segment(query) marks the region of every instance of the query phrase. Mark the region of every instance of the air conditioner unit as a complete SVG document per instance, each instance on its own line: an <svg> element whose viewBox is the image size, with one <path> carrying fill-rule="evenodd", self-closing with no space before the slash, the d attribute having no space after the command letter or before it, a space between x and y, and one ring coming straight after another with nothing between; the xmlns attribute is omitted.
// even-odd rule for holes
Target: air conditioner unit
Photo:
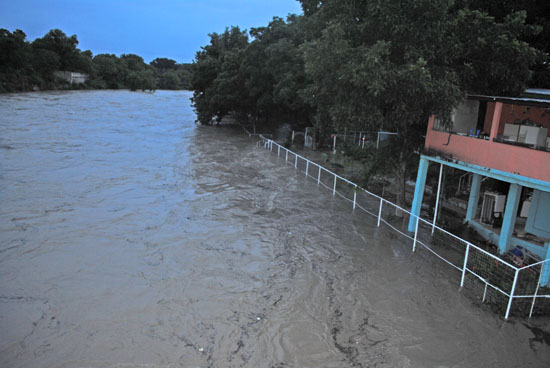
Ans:
<svg viewBox="0 0 550 368"><path fill-rule="evenodd" d="M546 143L546 138L548 134L548 128L544 128L532 126L521 125L519 130L518 137L518 142L520 142L539 147L544 147Z"/></svg>
<svg viewBox="0 0 550 368"><path fill-rule="evenodd" d="M503 216L505 205L506 199L506 195L490 192L485 192L483 197L483 201L480 219L482 223L493 225L496 225L496 223L501 223Z"/></svg>

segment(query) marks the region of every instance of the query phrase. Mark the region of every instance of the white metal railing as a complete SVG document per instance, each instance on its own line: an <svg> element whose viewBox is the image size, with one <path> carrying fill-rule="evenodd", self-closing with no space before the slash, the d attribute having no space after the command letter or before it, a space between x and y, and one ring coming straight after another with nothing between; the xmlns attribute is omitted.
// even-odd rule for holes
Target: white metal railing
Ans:
<svg viewBox="0 0 550 368"><path fill-rule="evenodd" d="M474 286L476 282L483 286L483 296L482 301L486 302L492 289L494 293L493 297L497 300L500 293L502 299L507 297L504 317L508 320L514 301L530 301L529 312L529 317L532 316L536 303L540 303L550 311L550 292L541 293L541 283L550 286L550 259L522 267L518 267L428 221L421 218L385 199L360 187L355 183L300 155L288 149L263 135L259 135L258 146L276 152L278 157L284 155L285 163L289 163L297 169L303 167L306 177L311 178L321 185L332 191L333 196L337 194L353 204L353 209L359 208L377 219L377 226L383 223L406 238L412 240L412 251L415 252L420 247L461 273L460 288L464 287L467 280ZM398 211L416 218L416 224L414 234L401 230L391 221L391 213ZM453 258L448 252L448 243L454 243L459 249ZM433 239L439 237L446 239L445 247L438 246ZM351 187L347 194L338 190L338 184L343 184ZM364 202L359 197L366 198ZM311 175L314 171L318 175Z"/></svg>

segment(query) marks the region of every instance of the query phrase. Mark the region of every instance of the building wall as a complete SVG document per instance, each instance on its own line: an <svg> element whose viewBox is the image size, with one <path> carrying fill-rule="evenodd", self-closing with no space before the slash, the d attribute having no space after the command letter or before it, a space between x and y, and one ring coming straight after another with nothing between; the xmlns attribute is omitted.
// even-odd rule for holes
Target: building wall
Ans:
<svg viewBox="0 0 550 368"><path fill-rule="evenodd" d="M79 84L83 83L87 81L89 77L89 75L84 73L65 71L56 71L54 74L58 77L63 79L69 82L70 83Z"/></svg>
<svg viewBox="0 0 550 368"><path fill-rule="evenodd" d="M485 134L489 134L491 130L492 121L495 108L495 103L487 103L487 108L485 118L483 131Z"/></svg>
<svg viewBox="0 0 550 368"><path fill-rule="evenodd" d="M542 238L550 239L550 192L543 192L538 190L534 190L530 209L525 228L525 231Z"/></svg>
<svg viewBox="0 0 550 368"><path fill-rule="evenodd" d="M452 118L453 122L453 131L459 133L463 133L468 134L471 128L475 130L476 127L479 109L479 101L475 100L467 100L458 107L453 114Z"/></svg>
<svg viewBox="0 0 550 368"><path fill-rule="evenodd" d="M425 149L429 152L433 152L442 156L484 167L527 177L528 178L550 182L550 152L543 151L475 138L433 130L434 119L433 115L429 120L425 144Z"/></svg>
<svg viewBox="0 0 550 368"><path fill-rule="evenodd" d="M535 123L543 126L549 128L548 136L550 136L550 108L527 106L508 104L503 104L499 129L498 134L503 134L504 130L504 124L518 124L527 119L529 119ZM487 110L485 118L483 131L488 134L490 132L495 106L495 102L489 102L487 105Z"/></svg>

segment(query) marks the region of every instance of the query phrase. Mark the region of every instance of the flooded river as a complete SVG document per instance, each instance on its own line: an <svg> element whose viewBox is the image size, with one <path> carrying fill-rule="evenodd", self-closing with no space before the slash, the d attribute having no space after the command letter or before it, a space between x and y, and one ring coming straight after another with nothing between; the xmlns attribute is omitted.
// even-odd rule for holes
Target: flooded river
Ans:
<svg viewBox="0 0 550 368"><path fill-rule="evenodd" d="M461 293L446 267L410 251L410 247L361 213L353 214L351 205L303 177L265 150L255 148L255 141L237 129L196 126L188 92L133 93L124 91L82 91L2 95L0 101L0 367L532 367L549 367L550 353L547 321L534 328L521 319L506 322Z"/></svg>

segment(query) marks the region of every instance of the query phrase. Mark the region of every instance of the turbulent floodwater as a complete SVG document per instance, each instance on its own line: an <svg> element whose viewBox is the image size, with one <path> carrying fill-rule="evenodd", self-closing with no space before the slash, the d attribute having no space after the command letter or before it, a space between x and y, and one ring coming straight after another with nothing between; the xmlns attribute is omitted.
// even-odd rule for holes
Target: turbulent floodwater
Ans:
<svg viewBox="0 0 550 368"><path fill-rule="evenodd" d="M456 283L434 259L424 259L367 216L352 213L351 206L283 164L277 157L255 147L254 141L237 129L195 126L188 92L133 93L121 91L21 93L0 96L0 367L544 367L550 365L550 348L541 329L528 328L522 320L506 322L459 292Z"/></svg>

